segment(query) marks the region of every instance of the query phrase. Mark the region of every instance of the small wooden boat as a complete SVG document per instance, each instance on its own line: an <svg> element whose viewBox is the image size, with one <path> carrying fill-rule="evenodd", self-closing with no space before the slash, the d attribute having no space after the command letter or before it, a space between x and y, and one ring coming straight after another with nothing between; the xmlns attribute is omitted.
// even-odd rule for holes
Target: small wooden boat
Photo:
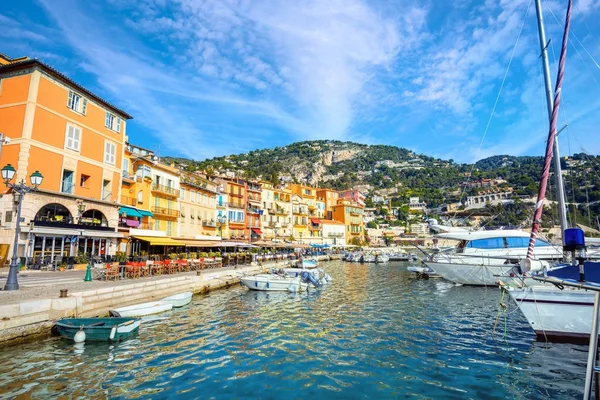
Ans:
<svg viewBox="0 0 600 400"><path fill-rule="evenodd" d="M172 304L174 308L182 307L190 303L192 299L193 293L191 292L184 292L182 293L176 294L162 299L161 302L165 302L170 303Z"/></svg>
<svg viewBox="0 0 600 400"><path fill-rule="evenodd" d="M74 340L76 334L80 331L85 332L85 340L90 341L117 341L126 339L134 334L138 331L140 324L139 320L132 318L64 318L56 322L57 329L61 337Z"/></svg>
<svg viewBox="0 0 600 400"><path fill-rule="evenodd" d="M112 317L140 317L148 315L155 314L171 310L174 305L168 302L158 301L154 302L142 303L130 306L122 307L110 310L109 313Z"/></svg>

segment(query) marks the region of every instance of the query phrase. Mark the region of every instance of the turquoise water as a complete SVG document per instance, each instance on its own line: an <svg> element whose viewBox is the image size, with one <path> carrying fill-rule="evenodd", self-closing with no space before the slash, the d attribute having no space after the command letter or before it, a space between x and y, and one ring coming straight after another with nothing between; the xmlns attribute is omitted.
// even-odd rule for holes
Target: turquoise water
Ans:
<svg viewBox="0 0 600 400"><path fill-rule="evenodd" d="M80 348L67 341L55 338L2 350L0 354L0 392L3 397L52 398L60 396L94 398L168 398L357 399L361 398L530 399L538 398L567 399L581 396L585 376L586 346L538 343L519 311L509 304L507 319L500 317L496 334L492 336L500 295L499 290L455 286L441 280L417 281L400 262L381 266L333 262L322 265L334 279L333 285L322 291L303 294L251 292L239 286L195 298L189 306L164 314L164 318L144 323L137 337L116 345L87 343Z"/></svg>

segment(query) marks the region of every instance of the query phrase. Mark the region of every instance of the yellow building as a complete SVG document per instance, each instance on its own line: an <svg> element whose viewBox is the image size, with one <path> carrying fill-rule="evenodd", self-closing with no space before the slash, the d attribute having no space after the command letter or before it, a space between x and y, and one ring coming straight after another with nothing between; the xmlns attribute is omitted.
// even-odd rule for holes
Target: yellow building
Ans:
<svg viewBox="0 0 600 400"><path fill-rule="evenodd" d="M291 195L291 190L277 186L275 187L269 183L262 182L263 218L262 216L264 239L269 239L284 240L293 235Z"/></svg>
<svg viewBox="0 0 600 400"><path fill-rule="evenodd" d="M347 244L361 244L364 240L364 225L363 218L364 208L360 205L349 200L343 199L339 199L332 211L333 219L344 223L346 230L346 238Z"/></svg>
<svg viewBox="0 0 600 400"><path fill-rule="evenodd" d="M333 219L331 212L336 205L339 198L339 194L337 191L330 189L316 189L317 196L322 199L325 203L325 211L326 213L325 218L329 219Z"/></svg>
<svg viewBox="0 0 600 400"><path fill-rule="evenodd" d="M245 180L234 178L226 178L224 180L228 201L227 217L228 231L229 239L249 240L249 238L246 234L246 197Z"/></svg>
<svg viewBox="0 0 600 400"><path fill-rule="evenodd" d="M179 236L187 238L201 238L204 236L217 236L216 200L217 192L217 185L203 176L197 173L182 173L180 184L180 195L179 199L180 205Z"/></svg>
<svg viewBox="0 0 600 400"><path fill-rule="evenodd" d="M292 194L292 212L293 236L295 240L301 243L308 242L309 235L308 222L308 218L309 212L308 203L300 196L296 194Z"/></svg>

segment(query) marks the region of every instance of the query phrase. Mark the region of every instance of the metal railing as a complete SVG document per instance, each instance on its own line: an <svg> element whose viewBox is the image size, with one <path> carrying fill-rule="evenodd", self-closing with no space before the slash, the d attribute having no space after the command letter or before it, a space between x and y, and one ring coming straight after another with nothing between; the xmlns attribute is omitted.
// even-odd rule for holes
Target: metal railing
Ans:
<svg viewBox="0 0 600 400"><path fill-rule="evenodd" d="M229 207L232 208L237 208L244 209L245 207L246 206L242 203L229 202Z"/></svg>
<svg viewBox="0 0 600 400"><path fill-rule="evenodd" d="M160 207L152 207L152 212L155 214L167 216L172 217L178 217L180 213L179 210L166 208Z"/></svg>
<svg viewBox="0 0 600 400"><path fill-rule="evenodd" d="M217 225L215 221L202 221L202 225L205 226L212 227L216 227L216 225Z"/></svg>
<svg viewBox="0 0 600 400"><path fill-rule="evenodd" d="M163 185L157 184L153 184L151 188L152 191L159 192L170 195L176 197L180 196L178 192L175 188Z"/></svg>
<svg viewBox="0 0 600 400"><path fill-rule="evenodd" d="M250 205L247 209L247 210L249 213L258 214L260 213L260 209L255 207L250 207Z"/></svg>
<svg viewBox="0 0 600 400"><path fill-rule="evenodd" d="M122 195L121 198L121 204L134 206L137 205L137 199L132 197Z"/></svg>

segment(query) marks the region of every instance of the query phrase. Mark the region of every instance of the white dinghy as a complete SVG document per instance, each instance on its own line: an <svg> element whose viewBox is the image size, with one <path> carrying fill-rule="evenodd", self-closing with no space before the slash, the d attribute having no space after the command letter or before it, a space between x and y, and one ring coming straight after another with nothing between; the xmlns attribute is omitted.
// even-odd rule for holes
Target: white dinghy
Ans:
<svg viewBox="0 0 600 400"><path fill-rule="evenodd" d="M177 308L182 307L190 303L192 299L193 293L191 292L185 292L177 294L162 299L161 302L171 303L174 308Z"/></svg>
<svg viewBox="0 0 600 400"><path fill-rule="evenodd" d="M143 316L155 314L171 310L173 308L173 304L167 302L161 301L142 303L130 306L122 307L113 309L109 311L110 316L115 317L143 317Z"/></svg>

